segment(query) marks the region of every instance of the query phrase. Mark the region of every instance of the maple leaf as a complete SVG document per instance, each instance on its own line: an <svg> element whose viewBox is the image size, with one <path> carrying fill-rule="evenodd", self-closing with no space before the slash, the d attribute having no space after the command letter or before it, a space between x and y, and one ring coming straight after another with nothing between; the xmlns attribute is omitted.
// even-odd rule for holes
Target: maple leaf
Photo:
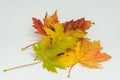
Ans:
<svg viewBox="0 0 120 80"><path fill-rule="evenodd" d="M53 25L59 22L58 19L57 15L57 11L56 10L52 16L48 16L47 11L44 19L44 25L39 19L33 18L32 19L33 23L33 27L37 30L36 33L44 35L46 35L46 33L43 28L45 27L49 28L53 30Z"/></svg>
<svg viewBox="0 0 120 80"><path fill-rule="evenodd" d="M95 41L91 42L88 38L84 38L82 39L76 43L76 45L72 48L68 50L63 54L59 56L59 58L60 56L59 61L63 62L65 67L71 67L72 69L73 65L75 65L77 63L81 63L83 65L87 67L94 68L100 67L102 65L98 63L101 62L102 62L107 60L111 58L111 56L110 56L105 53L100 52L100 51L102 48L100 45L100 41ZM70 72L69 70L68 76L70 76Z"/></svg>
<svg viewBox="0 0 120 80"><path fill-rule="evenodd" d="M57 15L57 11L55 11L53 15L49 17L47 12L44 19L44 26L48 27L49 28L53 28L53 24L55 24L59 22L58 19Z"/></svg>
<svg viewBox="0 0 120 80"><path fill-rule="evenodd" d="M48 35L43 38L42 39L39 43L38 41L38 44L34 45L33 46L34 51L36 52L36 56L40 58L43 62L43 67L47 69L48 71L57 72L56 69L56 67L60 68L64 68L64 67L63 63L57 60L59 56L56 55L58 55L65 52L66 50L67 49L72 47L76 42L77 41L84 36L84 33L80 30L76 30L72 31L74 30L69 31L66 33L64 33L64 29L62 25L63 24L57 23L58 24L54 24L54 31L49 28L44 28L44 29L46 33ZM73 31L74 33L74 34L72 33Z"/></svg>
<svg viewBox="0 0 120 80"><path fill-rule="evenodd" d="M33 24L34 24L33 27L37 30L36 33L40 34L45 35L45 32L43 28L44 26L40 20L35 18L32 18Z"/></svg>
<svg viewBox="0 0 120 80"><path fill-rule="evenodd" d="M91 21L87 20L84 19L86 18L82 18L80 19L79 19L75 21L71 20L72 21L68 21L64 23L63 22L64 29L65 27L64 31L66 32L71 29L75 30L73 29L79 29L85 32L86 32L87 29L89 29L92 23Z"/></svg>

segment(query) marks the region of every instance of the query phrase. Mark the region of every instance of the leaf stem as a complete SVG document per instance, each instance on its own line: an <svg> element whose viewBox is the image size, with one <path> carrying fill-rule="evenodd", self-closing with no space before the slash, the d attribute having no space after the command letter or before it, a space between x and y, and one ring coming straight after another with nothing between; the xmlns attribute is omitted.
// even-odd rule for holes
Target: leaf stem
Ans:
<svg viewBox="0 0 120 80"><path fill-rule="evenodd" d="M34 42L36 43L33 43L21 49L23 51L32 46L33 45L37 44L39 42Z"/></svg>
<svg viewBox="0 0 120 80"><path fill-rule="evenodd" d="M70 74L72 69L75 64L73 64L70 68L68 72L68 73L67 77L70 78Z"/></svg>
<svg viewBox="0 0 120 80"><path fill-rule="evenodd" d="M3 70L3 72L5 72L16 69L26 67L31 66L42 62L40 61L38 62L36 62L32 63L19 66L10 68Z"/></svg>

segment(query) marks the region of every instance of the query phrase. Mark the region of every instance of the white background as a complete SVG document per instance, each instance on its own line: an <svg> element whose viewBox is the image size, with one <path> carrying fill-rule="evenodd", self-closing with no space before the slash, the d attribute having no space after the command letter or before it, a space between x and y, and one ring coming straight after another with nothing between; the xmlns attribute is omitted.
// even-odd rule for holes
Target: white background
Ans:
<svg viewBox="0 0 120 80"><path fill-rule="evenodd" d="M120 0L0 0L0 80L120 80L120 28ZM33 62L34 56L32 49L28 49L28 50L21 52L21 48L27 45L40 39L40 37L34 33L34 28L33 30L31 17L41 18L39 19L43 20L46 11L51 15L56 9L58 12L59 21L63 22L69 20L73 19L75 20L84 17L89 20L91 20L96 23L94 24L88 32L88 36L93 40L101 40L101 43L103 47L103 51L107 52L108 54L112 56L112 60L103 63L103 68L101 69L90 69L82 66L78 64L73 67L71 74L71 78L67 79L67 73L68 69L66 70L62 70L58 69L58 73L57 74L49 72L46 70L42 68L42 64L38 64L33 66L7 72L3 72L3 69L20 65Z"/></svg>

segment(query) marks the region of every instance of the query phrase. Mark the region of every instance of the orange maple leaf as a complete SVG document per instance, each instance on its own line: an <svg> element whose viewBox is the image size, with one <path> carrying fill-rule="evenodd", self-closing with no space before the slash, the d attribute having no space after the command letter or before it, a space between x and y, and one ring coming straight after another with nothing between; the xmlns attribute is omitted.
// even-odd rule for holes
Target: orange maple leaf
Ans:
<svg viewBox="0 0 120 80"><path fill-rule="evenodd" d="M87 67L93 68L97 68L101 67L101 63L100 65L99 62L102 62L107 60L111 58L111 56L110 56L105 53L103 53L100 51L102 48L100 45L100 41L95 41L91 42L88 38L84 38L82 39L76 43L76 45L72 48L67 50L64 54L60 55L59 61L62 61L63 62L65 67L71 67L70 69L71 71L71 69L73 66L74 65L77 63L81 63L83 65ZM70 70L69 72L68 75L70 75Z"/></svg>
<svg viewBox="0 0 120 80"><path fill-rule="evenodd" d="M57 11L55 11L53 15L49 17L47 12L44 19L44 26L46 27L53 28L53 25L59 22L58 20Z"/></svg>

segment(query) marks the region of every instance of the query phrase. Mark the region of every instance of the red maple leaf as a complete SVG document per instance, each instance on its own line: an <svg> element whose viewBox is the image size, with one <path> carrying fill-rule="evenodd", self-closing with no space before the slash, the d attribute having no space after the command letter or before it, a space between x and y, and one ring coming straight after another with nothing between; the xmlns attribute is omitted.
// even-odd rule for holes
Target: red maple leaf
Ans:
<svg viewBox="0 0 120 80"><path fill-rule="evenodd" d="M79 19L75 21L71 20L72 21L68 21L64 23L63 24L65 33L66 32L71 29L79 29L83 31L84 32L86 32L87 29L89 29L92 23L91 21L85 20L85 18L80 18L82 19Z"/></svg>
<svg viewBox="0 0 120 80"><path fill-rule="evenodd" d="M44 32L43 26L44 26L40 20L35 18L32 18L33 23L33 27L37 30L36 33L40 34L45 35L45 30Z"/></svg>

